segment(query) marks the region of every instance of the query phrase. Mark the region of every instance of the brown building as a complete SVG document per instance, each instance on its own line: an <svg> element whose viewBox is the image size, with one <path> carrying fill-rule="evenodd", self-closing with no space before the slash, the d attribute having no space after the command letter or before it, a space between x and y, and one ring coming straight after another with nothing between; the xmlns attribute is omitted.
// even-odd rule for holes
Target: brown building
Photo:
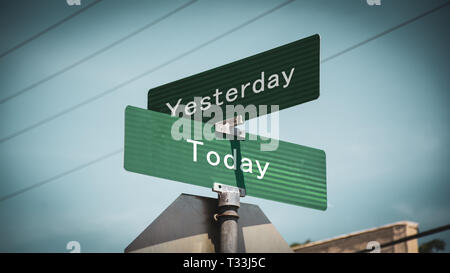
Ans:
<svg viewBox="0 0 450 273"><path fill-rule="evenodd" d="M347 234L333 238L309 243L292 247L295 253L352 253L367 249L372 249L377 246L408 236L414 235L418 233L418 224L413 222L403 221L387 225ZM418 253L418 239L414 239L380 249L378 252L385 253Z"/></svg>

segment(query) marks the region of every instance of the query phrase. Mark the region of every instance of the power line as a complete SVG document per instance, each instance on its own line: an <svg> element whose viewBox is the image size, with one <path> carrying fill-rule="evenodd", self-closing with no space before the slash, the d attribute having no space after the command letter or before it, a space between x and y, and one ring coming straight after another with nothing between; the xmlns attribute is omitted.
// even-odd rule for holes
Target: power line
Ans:
<svg viewBox="0 0 450 273"><path fill-rule="evenodd" d="M237 27L232 29L227 32L220 35L215 38L200 45L166 62L144 72L130 79L125 81L120 84L101 93L80 103L47 118L14 133L0 139L0 144L11 139L43 125L67 113L75 110L82 106L87 104L100 98L147 75L168 65L188 55L213 42L262 17L272 12L293 1L294 0L289 0L262 14L248 21ZM322 60L321 63L327 62L337 57L372 41L400 28L441 9L450 4L450 0L444 4L434 8L389 29L361 42L347 48Z"/></svg>
<svg viewBox="0 0 450 273"><path fill-rule="evenodd" d="M424 232L418 233L414 235L409 236L380 245L380 249L400 243L426 236L436 233L437 233L450 229L450 224L446 225L429 230ZM371 249L365 249L357 252L358 253L363 253L368 252L373 250Z"/></svg>
<svg viewBox="0 0 450 273"><path fill-rule="evenodd" d="M289 0L254 18L220 35L215 38L196 47L158 66L120 84L119 85L100 94L95 97L85 101L53 116L43 121L18 132L18 133L11 135L0 140L1 143L26 132L54 119L78 108L90 102L108 94L144 76L177 60L231 33L269 14L293 1L294 0ZM321 63L324 63L362 45L410 23L448 5L450 1L445 4L426 12L385 31L351 47L322 60ZM4 201L24 192L48 183L58 178L60 178L73 172L101 161L113 155L109 154L104 158L99 158L94 162L90 162L88 166L81 165L60 175L54 176L57 177L48 182L43 181L22 190L20 190L0 198L0 202ZM124 151L121 149L117 151Z"/></svg>
<svg viewBox="0 0 450 273"><path fill-rule="evenodd" d="M115 86L111 88L106 90L99 94L75 105L54 115L40 121L30 126L16 132L1 139L0 140L0 144L6 141L16 137L47 123L55 119L103 97L121 88L142 78L147 75L160 69L186 56L191 54L212 43L236 31L261 18L294 1L295 0L289 0L247 21L242 24L227 31L175 57L157 66L147 70Z"/></svg>
<svg viewBox="0 0 450 273"><path fill-rule="evenodd" d="M11 48L0 54L0 58L1 58L24 46L26 44L38 38L48 32L56 28L61 25L80 14L86 11L97 4L103 0L95 0L93 2L81 9L80 9L67 17L63 19L43 30Z"/></svg>
<svg viewBox="0 0 450 273"><path fill-rule="evenodd" d="M432 9L414 17L400 24L386 30L380 33L365 40L347 48L322 60L321 63L324 63L339 56L357 48L367 43L383 36L400 28L420 19L424 17L445 7L450 4L450 1L449 1L445 3Z"/></svg>
<svg viewBox="0 0 450 273"><path fill-rule="evenodd" d="M106 51L129 39L147 29L166 19L176 13L196 2L198 0L192 0L159 18L141 27L125 36L102 48L61 69L42 79L30 85L7 97L0 100L0 105L20 95L25 93L46 82L66 72Z"/></svg>
<svg viewBox="0 0 450 273"><path fill-rule="evenodd" d="M232 33L269 14L294 1L295 0L288 0L273 8L239 25L204 43L166 62L131 79L115 87L104 92L98 96L95 97L94 100L99 98L143 76L153 71L171 63L208 45ZM121 148L98 158L94 160L87 163L82 164L74 168L42 181L25 188L4 196L0 198L0 202L2 202L12 198L18 195L26 192L54 181L58 179L80 170L111 157L123 151L123 148ZM90 100L72 107L71 109L75 109L80 107L85 104L90 102ZM52 119L53 119L66 113L65 111L60 113ZM9 139L13 137L9 137Z"/></svg>
<svg viewBox="0 0 450 273"><path fill-rule="evenodd" d="M0 198L0 202L2 202L6 200L14 197L18 195L39 187L49 183L75 172L88 167L94 164L107 159L122 152L123 148L120 149L112 152L111 152L96 159L80 165L74 168L56 175L50 178L49 178L37 183L30 186L6 195Z"/></svg>

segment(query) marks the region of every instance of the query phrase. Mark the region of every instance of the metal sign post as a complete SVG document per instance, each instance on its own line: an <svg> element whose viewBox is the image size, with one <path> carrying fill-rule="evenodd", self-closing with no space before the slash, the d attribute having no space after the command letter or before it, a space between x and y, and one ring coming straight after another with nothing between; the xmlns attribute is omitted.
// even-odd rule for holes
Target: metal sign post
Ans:
<svg viewBox="0 0 450 273"><path fill-rule="evenodd" d="M238 218L239 220L238 210L240 206L240 197L245 197L245 189L240 188L219 183L213 183L213 191L218 193L218 213L214 215L215 220L219 222L220 230L220 253L236 253L238 248ZM216 134L224 134L233 136L237 138L237 140L245 140L245 132L239 130L235 127L243 124L243 117L239 115L238 116L216 123Z"/></svg>
<svg viewBox="0 0 450 273"><path fill-rule="evenodd" d="M240 204L240 197L245 197L245 190L240 188L226 185L218 183L214 183L213 191L218 193L218 213L214 215L215 220L218 221L220 229L220 253L236 253L238 248L238 224L237 222L239 218L238 211Z"/></svg>

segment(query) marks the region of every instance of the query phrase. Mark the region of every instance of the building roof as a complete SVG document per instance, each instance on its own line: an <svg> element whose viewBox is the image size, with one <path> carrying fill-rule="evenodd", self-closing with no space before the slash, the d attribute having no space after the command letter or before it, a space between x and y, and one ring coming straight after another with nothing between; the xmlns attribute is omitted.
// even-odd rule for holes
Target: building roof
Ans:
<svg viewBox="0 0 450 273"><path fill-rule="evenodd" d="M309 247L313 246L318 245L332 241L343 239L345 239L363 234L363 233L367 233L375 231L394 227L395 226L407 226L413 228L418 229L418 223L410 221L401 221L377 227L363 230L350 233L331 238L326 239L313 242L305 244L293 246L292 248L294 251L298 249Z"/></svg>

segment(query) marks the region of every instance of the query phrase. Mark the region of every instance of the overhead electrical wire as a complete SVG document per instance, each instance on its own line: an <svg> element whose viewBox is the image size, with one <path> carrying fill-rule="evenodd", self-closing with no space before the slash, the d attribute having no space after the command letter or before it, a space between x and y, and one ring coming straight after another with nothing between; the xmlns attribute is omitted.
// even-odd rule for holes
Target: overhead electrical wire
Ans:
<svg viewBox="0 0 450 273"><path fill-rule="evenodd" d="M0 144L43 125L57 118L75 110L91 102L99 99L129 84L178 60L217 40L230 33L225 33L218 36L174 58L148 70L127 80L88 99L51 116L42 120L23 129L17 131L7 136L0 139ZM365 40L336 53L322 60L321 63L325 63L361 46L390 33L395 30L407 25L443 8L449 5L450 1L447 2L412 18L400 24L386 30ZM229 31L231 33L261 17L266 15L264 13ZM289 0L275 7L275 10L295 0Z"/></svg>
<svg viewBox="0 0 450 273"><path fill-rule="evenodd" d="M422 232L418 233L414 235L407 236L393 241L382 244L379 247L380 250L387 247L404 242L415 239L430 235L448 230L450 229L450 224L446 225L435 228ZM355 253L365 253L370 252L373 250L371 249L364 249L357 252Z"/></svg>
<svg viewBox="0 0 450 273"><path fill-rule="evenodd" d="M113 91L146 75L192 53L246 26L253 22L266 16L294 1L295 0L288 0L241 24L213 38L170 60L158 66L144 72L126 81L111 89L109 89L99 95L84 102L76 105L68 110L78 108ZM6 195L0 198L0 202L4 201L31 190L49 183L77 171L114 156L122 152L124 148L121 148L105 155L101 156L96 159L80 165L67 171L61 173L52 177L39 182L30 186ZM65 113L67 110L51 118L53 119Z"/></svg>
<svg viewBox="0 0 450 273"><path fill-rule="evenodd" d="M368 43L369 42L381 37L400 28L420 19L447 6L450 4L450 1L447 1L447 2L443 4L425 12L414 17L382 32L367 39L347 48L328 57L322 60L321 63L324 63L339 56L357 48Z"/></svg>
<svg viewBox="0 0 450 273"><path fill-rule="evenodd" d="M188 2L173 10L159 18L141 27L119 39L96 51L88 55L65 67L47 76L22 89L15 93L4 98L0 99L0 104L6 103L8 101L31 90L44 83L51 80L56 77L70 70L103 53L116 46L153 26L166 19L178 12L186 8L196 2L198 0L192 0Z"/></svg>
<svg viewBox="0 0 450 273"><path fill-rule="evenodd" d="M0 197L0 202L2 202L23 193L49 183L77 171L109 158L122 152L123 152L123 147L87 163L82 164L74 168L42 181L7 195ZM354 45L328 57L322 60L321 63L325 63L365 44L381 37L413 22L421 18L447 6L450 2L449 1L444 4L423 13L417 16L378 34L368 39ZM242 24L186 52L152 69L157 69L167 65L198 50L207 45L222 38L255 21L271 13L293 1L294 0L289 0L265 12ZM149 73L153 70L149 70L125 82L94 97L94 100L99 98L135 80L144 76L144 73ZM48 119L44 123L54 119L70 111L72 111L92 101L93 100L88 100L79 104ZM1 143L16 136L11 136L0 140ZM20 134L21 134L38 126L32 126L32 128L22 130Z"/></svg>
<svg viewBox="0 0 450 273"><path fill-rule="evenodd" d="M142 78L147 75L160 69L186 56L191 54L208 45L236 31L261 18L286 5L294 1L295 0L288 0L265 12L233 28L181 54L167 61L149 69L137 75L122 82L117 85L81 102L36 123L14 133L0 139L0 144L6 141L16 137L36 128L70 112L71 112L83 106L101 98L117 90Z"/></svg>
<svg viewBox="0 0 450 273"><path fill-rule="evenodd" d="M101 98L135 81L172 63L186 56L211 43L229 34L274 11L295 0L289 0L258 16L208 41L168 61L150 69L115 86L101 93L51 116L27 127L0 139L0 144L25 133L49 122L57 118L75 110L91 102ZM447 2L412 18L400 24L386 30L363 41L349 47L322 60L321 63L325 63L361 46L390 33L395 30L407 25L443 8L449 5L450 1Z"/></svg>
<svg viewBox="0 0 450 273"><path fill-rule="evenodd" d="M2 53L0 53L0 58L1 58L24 46L25 45L52 30L63 24L71 19L84 12L91 8L103 0L96 0L91 3L85 6L67 17L39 32L18 44L14 46Z"/></svg>
<svg viewBox="0 0 450 273"><path fill-rule="evenodd" d="M30 186L6 195L0 198L0 202L1 202L14 197L18 195L31 190L39 187L49 183L63 177L82 169L86 168L96 163L107 159L122 152L123 148L106 154L86 163L84 163L76 167L58 174L52 177L48 178Z"/></svg>

